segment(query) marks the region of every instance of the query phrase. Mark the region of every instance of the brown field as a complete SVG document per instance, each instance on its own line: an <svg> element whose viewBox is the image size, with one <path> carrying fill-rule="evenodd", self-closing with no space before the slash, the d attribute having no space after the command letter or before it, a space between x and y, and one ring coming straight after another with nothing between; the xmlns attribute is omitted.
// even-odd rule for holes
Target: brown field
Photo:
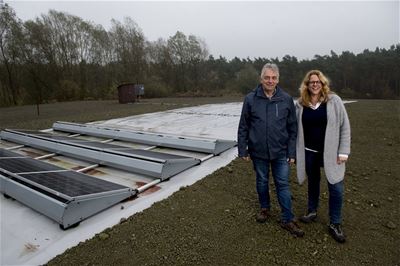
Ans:
<svg viewBox="0 0 400 266"><path fill-rule="evenodd" d="M346 244L338 244L326 233L328 224L326 181L322 182L321 206L317 223L302 226L306 233L305 238L294 238L278 226L279 211L273 185L271 195L274 216L265 224L258 224L255 220L255 215L258 210L254 174L250 164L237 159L191 186L183 188L170 197L131 217L122 223L102 232L51 260L47 265L400 265L400 165L397 160L400 156L400 101L363 100L346 105L352 128L352 153L348 162L345 183L345 202L343 212L343 227L347 237ZM27 128L31 129L48 128L56 120L83 122L107 119L192 105L215 102L236 101L242 99L210 98L195 99L158 99L130 105L122 105L106 101L62 103L42 106L40 118L35 117L35 106L29 106L0 109L1 114L0 121L1 128ZM293 168L291 177L294 209L296 215L301 215L306 209L306 185L298 186Z"/></svg>
<svg viewBox="0 0 400 266"><path fill-rule="evenodd" d="M84 122L96 121L141 114L198 105L210 103L216 103L242 101L242 97L216 97L182 98L170 98L142 99L139 103L127 104L119 104L117 100L101 101L88 101L66 102L39 105L39 116L36 105L30 105L14 107L0 108L0 129L10 128L29 129L43 129L50 128L55 121Z"/></svg>

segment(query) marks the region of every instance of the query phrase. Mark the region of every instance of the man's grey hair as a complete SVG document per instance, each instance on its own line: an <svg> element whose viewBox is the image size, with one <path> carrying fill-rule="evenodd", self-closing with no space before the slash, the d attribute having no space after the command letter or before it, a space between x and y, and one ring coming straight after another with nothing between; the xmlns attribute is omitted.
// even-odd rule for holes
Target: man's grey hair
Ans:
<svg viewBox="0 0 400 266"><path fill-rule="evenodd" d="M278 78L279 76L279 69L277 65L273 63L266 63L263 67L261 71L260 77L262 78L263 75L266 70L269 69L273 71L273 72L277 74Z"/></svg>

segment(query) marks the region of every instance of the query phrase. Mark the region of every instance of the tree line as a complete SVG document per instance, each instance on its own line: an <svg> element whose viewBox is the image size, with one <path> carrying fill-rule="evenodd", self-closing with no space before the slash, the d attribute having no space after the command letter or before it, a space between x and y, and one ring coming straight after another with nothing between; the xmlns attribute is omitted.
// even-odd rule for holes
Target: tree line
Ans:
<svg viewBox="0 0 400 266"><path fill-rule="evenodd" d="M186 35L180 31L166 40L161 38L156 41L148 41L140 28L133 19L126 17L122 22L113 19L109 30L74 15L53 10L32 20L22 22L10 6L2 4L0 17L0 106L6 106L24 104L37 104L58 101L97 99L112 99L116 97L118 85L124 83L137 83L144 84L146 97L187 96L213 96L227 94L247 93L257 85L261 68L267 62L275 63L280 67L281 85L294 96L298 95L299 84L307 71L313 69L320 69L331 79L332 89L344 97L359 98L400 98L400 44L394 44L389 49L377 48L373 51L365 50L357 55L347 51L337 54L333 51L325 56L316 55L310 60L298 60L295 56L286 55L280 60L276 58L267 58L241 59L237 57L229 60L221 56L217 58L209 54L205 41L194 35Z"/></svg>

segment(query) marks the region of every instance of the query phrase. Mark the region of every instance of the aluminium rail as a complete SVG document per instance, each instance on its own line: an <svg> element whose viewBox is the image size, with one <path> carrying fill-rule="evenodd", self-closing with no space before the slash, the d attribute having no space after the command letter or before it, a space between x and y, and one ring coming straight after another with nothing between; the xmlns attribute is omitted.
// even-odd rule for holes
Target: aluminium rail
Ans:
<svg viewBox="0 0 400 266"><path fill-rule="evenodd" d="M199 139L168 135L134 131L112 128L90 124L82 124L58 121L53 124L53 130L74 133L89 135L100 137L111 138L116 140L120 140L138 143L170 148L186 150L212 154L217 155L237 145L236 141L217 139Z"/></svg>

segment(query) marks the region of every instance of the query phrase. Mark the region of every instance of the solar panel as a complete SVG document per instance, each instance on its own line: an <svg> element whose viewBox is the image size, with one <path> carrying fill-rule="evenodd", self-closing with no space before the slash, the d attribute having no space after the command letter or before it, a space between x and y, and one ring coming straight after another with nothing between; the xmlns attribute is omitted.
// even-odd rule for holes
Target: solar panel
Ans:
<svg viewBox="0 0 400 266"><path fill-rule="evenodd" d="M20 174L20 176L25 178L31 181L68 196L73 197L81 196L99 193L116 190L123 189L127 187L100 179L72 171L65 171L67 172L45 173L38 173Z"/></svg>
<svg viewBox="0 0 400 266"><path fill-rule="evenodd" d="M66 170L64 169L51 164L46 163L36 160L29 158L11 158L9 159L4 159L0 160L0 168L4 169L12 173L36 172L51 171Z"/></svg>
<svg viewBox="0 0 400 266"><path fill-rule="evenodd" d="M0 149L0 158L15 157L24 157L23 155L13 152L3 149Z"/></svg>
<svg viewBox="0 0 400 266"><path fill-rule="evenodd" d="M66 229L78 224L86 218L136 194L136 191L131 188L77 172L61 168L48 163L25 157L19 154L4 149L0 149L0 191L6 195L17 200L22 203L58 222L61 228Z"/></svg>

